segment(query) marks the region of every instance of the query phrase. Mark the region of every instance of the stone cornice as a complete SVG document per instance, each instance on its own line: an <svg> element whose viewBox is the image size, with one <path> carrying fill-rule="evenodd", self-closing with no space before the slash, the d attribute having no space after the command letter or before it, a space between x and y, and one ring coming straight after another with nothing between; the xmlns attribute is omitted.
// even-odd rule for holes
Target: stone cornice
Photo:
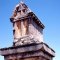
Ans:
<svg viewBox="0 0 60 60"><path fill-rule="evenodd" d="M26 52L24 53L29 52L38 51L42 51L49 54L50 55L54 57L55 56L55 52L49 47L44 43L40 43L38 44L31 44L27 45L17 46L13 47L5 48L0 49L0 55L4 55L15 54L23 53Z"/></svg>

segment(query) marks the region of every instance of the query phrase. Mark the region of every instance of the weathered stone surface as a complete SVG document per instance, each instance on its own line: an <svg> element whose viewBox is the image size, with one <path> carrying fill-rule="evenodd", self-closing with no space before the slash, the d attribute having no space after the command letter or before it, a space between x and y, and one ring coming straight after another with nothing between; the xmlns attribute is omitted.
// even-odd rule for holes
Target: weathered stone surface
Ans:
<svg viewBox="0 0 60 60"><path fill-rule="evenodd" d="M41 22L37 17L24 3L20 3L16 6L16 8L14 9L14 14L13 14L13 17L10 18L11 22L13 23L13 35L14 35L14 43L17 46L17 45L24 45L24 44L37 43L39 42L40 43L40 42L43 42L43 29L44 29L44 26ZM28 35L28 37L25 37L26 35ZM22 37L25 37L25 38L22 38ZM21 38L22 38L22 39Z"/></svg>
<svg viewBox="0 0 60 60"><path fill-rule="evenodd" d="M40 41L35 39L35 38L30 35L31 36L27 35L26 36L19 38L17 42L16 41L15 46L23 45L28 44L36 43L40 43Z"/></svg>
<svg viewBox="0 0 60 60"><path fill-rule="evenodd" d="M47 44L43 43L43 32L44 26L34 13L22 2L18 4L15 9L13 15L10 19L13 24L13 33L14 37L13 46L12 47L4 48L0 49L0 55L4 56L4 59L7 60L52 60L52 59L55 55L55 51L48 46Z"/></svg>
<svg viewBox="0 0 60 60"><path fill-rule="evenodd" d="M55 52L53 50L43 43L39 43L41 44L33 44L25 45L21 46L23 45L14 47L4 48L0 49L0 54L2 55L6 55L19 53L27 52L31 51L29 52L34 51L40 50L41 52L41 50L44 51L53 56L55 55Z"/></svg>
<svg viewBox="0 0 60 60"><path fill-rule="evenodd" d="M54 57L55 56L55 52L47 45L44 43L42 43L38 44L33 44L25 45L21 46L23 45L14 47L4 48L0 49L0 55L2 55L6 57L4 58L8 60L9 59L13 59L14 56L16 60L16 57L20 59L23 58L21 59L26 59L24 58L28 59L27 58L32 60L31 58L34 57L33 60L35 59L37 57L45 57L43 58L51 60L53 56Z"/></svg>

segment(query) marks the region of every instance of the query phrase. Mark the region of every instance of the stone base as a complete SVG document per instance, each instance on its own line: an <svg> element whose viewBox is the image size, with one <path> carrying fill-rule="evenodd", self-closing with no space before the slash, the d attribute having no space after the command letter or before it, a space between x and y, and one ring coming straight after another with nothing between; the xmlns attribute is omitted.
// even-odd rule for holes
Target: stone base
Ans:
<svg viewBox="0 0 60 60"><path fill-rule="evenodd" d="M44 43L40 43L38 44L31 44L20 46L13 47L5 48L0 49L0 55L4 56L5 60L53 60L51 59L55 56L55 52L46 44Z"/></svg>
<svg viewBox="0 0 60 60"><path fill-rule="evenodd" d="M42 41L40 41L36 39L31 35L26 35L24 36L22 38L22 36L19 38L15 38L13 46L14 44L14 46L25 45L32 44L37 43L37 44L41 42Z"/></svg>

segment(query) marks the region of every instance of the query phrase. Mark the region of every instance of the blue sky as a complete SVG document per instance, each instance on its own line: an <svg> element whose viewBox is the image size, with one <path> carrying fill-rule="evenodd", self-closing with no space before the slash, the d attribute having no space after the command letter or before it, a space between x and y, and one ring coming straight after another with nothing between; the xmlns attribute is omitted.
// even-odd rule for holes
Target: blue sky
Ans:
<svg viewBox="0 0 60 60"><path fill-rule="evenodd" d="M28 6L36 15L42 22L45 26L44 33L44 42L48 44L50 47L54 49L56 53L55 52L56 55L54 59L52 60L59 60L60 58L60 48L59 50L60 46L60 0L24 0L25 4L28 5ZM2 48L12 46L13 39L12 28L12 24L9 19L11 17L14 7L15 9L16 4L17 4L21 1L19 0L0 0L0 48ZM0 60L4 60L2 56L0 56Z"/></svg>

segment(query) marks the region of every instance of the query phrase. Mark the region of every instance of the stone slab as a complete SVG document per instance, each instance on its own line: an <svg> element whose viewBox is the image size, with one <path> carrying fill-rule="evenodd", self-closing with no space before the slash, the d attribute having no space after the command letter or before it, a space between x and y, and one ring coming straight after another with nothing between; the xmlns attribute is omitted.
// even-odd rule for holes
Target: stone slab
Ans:
<svg viewBox="0 0 60 60"><path fill-rule="evenodd" d="M43 43L38 43L40 44L32 44L20 46L11 47L7 48L4 48L0 49L0 55L4 55L3 56L5 55L16 54L29 52L40 51L44 52L52 56L53 58L55 55L54 49L53 51L47 44Z"/></svg>

